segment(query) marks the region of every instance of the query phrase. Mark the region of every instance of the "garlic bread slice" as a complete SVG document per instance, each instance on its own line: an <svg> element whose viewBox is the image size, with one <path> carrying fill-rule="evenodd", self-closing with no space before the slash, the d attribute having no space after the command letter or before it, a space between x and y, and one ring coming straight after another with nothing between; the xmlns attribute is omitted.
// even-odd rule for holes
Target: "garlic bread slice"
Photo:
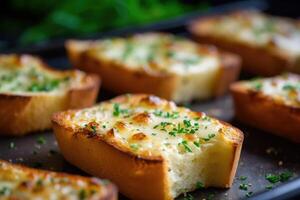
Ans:
<svg viewBox="0 0 300 200"><path fill-rule="evenodd" d="M13 164L0 160L0 199L3 200L58 200L58 199L65 200L117 200L117 190L115 186L107 181L102 180L95 178L90 178L42 170L35 169Z"/></svg>
<svg viewBox="0 0 300 200"><path fill-rule="evenodd" d="M81 108L93 105L97 96L99 88L99 79L96 75L88 74L77 70L63 71L55 70L50 68L39 59L29 55L15 55L0 55L0 135L9 135L20 136L32 132L51 128L51 115L55 112L75 108Z"/></svg>
<svg viewBox="0 0 300 200"><path fill-rule="evenodd" d="M196 42L170 34L162 33L145 33L143 34L137 34L130 37L122 38L113 38L94 41L81 41L71 40L66 43L66 46L70 60L74 66L85 71L96 73L102 77L103 83L103 87L116 93L142 93L153 94L177 102L186 102L194 100L202 100L222 95L228 90L229 84L238 78L240 66L240 58L232 54L218 51L214 46L198 45Z"/></svg>
<svg viewBox="0 0 300 200"><path fill-rule="evenodd" d="M91 108L57 113L53 117L54 132L63 156L71 163L92 175L109 179L116 183L122 193L132 199L172 199L183 193L195 190L200 184L204 187L216 187L227 188L231 186L238 163L243 140L243 135L241 131L225 123L199 112L195 112L183 107L178 107L173 103L155 96L137 94L120 96L108 101L103 102Z"/></svg>

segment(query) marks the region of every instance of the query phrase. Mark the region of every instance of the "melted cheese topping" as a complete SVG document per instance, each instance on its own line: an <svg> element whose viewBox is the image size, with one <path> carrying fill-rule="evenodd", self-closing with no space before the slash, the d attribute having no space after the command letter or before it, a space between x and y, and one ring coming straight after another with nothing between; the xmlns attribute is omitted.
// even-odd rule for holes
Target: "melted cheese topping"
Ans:
<svg viewBox="0 0 300 200"><path fill-rule="evenodd" d="M211 118L202 113L193 112L188 109L181 107L177 107L174 103L163 100L153 96L136 97L132 98L129 94L121 104L115 101L104 102L92 108L84 109L68 116L64 121L73 128L86 131L92 136L98 135L104 138L108 141L116 141L120 146L124 147L129 151L137 155L158 156L163 156L170 153L186 154L190 154L202 151L205 146L210 145L213 141L217 140L220 133L231 132L231 129L223 125L217 120Z"/></svg>
<svg viewBox="0 0 300 200"><path fill-rule="evenodd" d="M284 75L278 76L271 78L257 79L250 81L245 82L244 84L248 89L259 92L279 102L281 102L287 105L291 106L300 107L300 79L298 75L292 74L286 74Z"/></svg>
<svg viewBox="0 0 300 200"><path fill-rule="evenodd" d="M149 33L147 34L139 34L129 38L117 38L101 40L93 43L89 51L90 55L102 58L102 59L115 62L119 64L124 65L128 68L139 70L144 70L151 73L159 72L181 74L186 74L204 71L210 68L214 68L219 66L219 59L213 51L205 47L202 47L191 41L166 34L161 34Z"/></svg>
<svg viewBox="0 0 300 200"><path fill-rule="evenodd" d="M233 40L242 41L251 45L264 46L272 47L274 46L280 49L284 52L286 51L294 55L300 55L300 25L295 22L295 21L283 18L277 17L273 17L269 16L256 12L243 12L241 13L234 13L229 15L225 15L217 19L212 27L211 33L216 34L229 39L229 40Z"/></svg>
<svg viewBox="0 0 300 200"><path fill-rule="evenodd" d="M0 199L5 200L13 199L36 200L46 199L51 200L63 199L67 200L100 199L103 195L105 191L103 189L104 185L97 179L81 179L77 177L67 176L61 174L53 173L49 173L42 171L23 168L9 164L5 162L0 162Z"/></svg>
<svg viewBox="0 0 300 200"><path fill-rule="evenodd" d="M84 75L81 72L75 71L71 73L58 73L55 71L50 71L41 67L41 62L37 59L28 56L18 57L14 55L6 55L0 57L0 92L5 93L14 93L12 94L28 93L33 94L43 92L61 92L65 91L65 89L80 83Z"/></svg>

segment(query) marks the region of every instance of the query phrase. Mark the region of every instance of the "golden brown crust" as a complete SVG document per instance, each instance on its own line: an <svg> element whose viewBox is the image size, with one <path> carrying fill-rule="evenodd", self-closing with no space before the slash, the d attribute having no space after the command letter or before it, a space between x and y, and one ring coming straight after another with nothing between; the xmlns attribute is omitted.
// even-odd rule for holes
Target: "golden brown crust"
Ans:
<svg viewBox="0 0 300 200"><path fill-rule="evenodd" d="M197 41L203 43L213 44L223 49L237 54L242 57L242 69L246 72L257 75L269 76L277 75L283 72L288 70L297 71L297 65L300 65L286 54L282 52L276 51L272 51L267 48L263 47L258 47L241 42L230 40L220 37L214 35L210 33L209 28L211 26L215 23L215 21L222 17L222 15L217 16L213 16L200 18L192 22L189 26L189 30L194 36ZM245 14L242 12L235 12L240 15Z"/></svg>
<svg viewBox="0 0 300 200"><path fill-rule="evenodd" d="M79 167L89 173L99 177L108 178L115 183L120 188L120 192L132 199L143 199L147 200L156 199L171 199L166 189L167 188L166 171L163 161L140 158L111 146L102 140L88 137L83 133L79 132L75 134L73 131L54 122L54 131L61 150L65 158L71 163ZM76 156L74 156L74 152L78 152Z"/></svg>
<svg viewBox="0 0 300 200"><path fill-rule="evenodd" d="M282 103L277 102L270 98L258 92L251 91L246 89L239 83L234 83L230 89L233 97L234 103L235 115L238 120L242 122L266 131L289 139L295 142L300 143L300 109L296 107L287 106ZM285 126L286 123L289 126Z"/></svg>
<svg viewBox="0 0 300 200"><path fill-rule="evenodd" d="M93 42L77 43L79 42L71 40L66 43L66 47L70 61L77 68L89 72L95 73L101 76L103 83L103 87L112 91L118 94L125 93L142 93L153 94L166 99L171 100L176 90L176 87L180 81L179 77L173 74L159 73L150 73L144 70L137 71L133 69L128 68L116 63L103 60L90 56L86 51ZM222 95L228 91L229 84L238 79L240 68L240 60L238 56L228 53L224 52L220 53L221 61L221 69L217 80L214 87L215 89L213 93L214 97ZM212 46L203 46L203 49L210 49Z"/></svg>
<svg viewBox="0 0 300 200"><path fill-rule="evenodd" d="M30 95L26 94L20 95L16 94L0 93L0 135L19 136L32 132L48 129L51 127L51 117L54 112L70 109L87 107L92 105L95 103L98 93L100 85L100 80L98 76L93 74L86 74L80 86L71 88L68 89L64 95L48 95L47 93ZM41 67L54 73L61 75L69 73L72 71L60 71L52 69L39 60L41 64ZM22 59L30 59L34 57L26 55L19 58Z"/></svg>
<svg viewBox="0 0 300 200"><path fill-rule="evenodd" d="M102 181L96 178L90 178L77 175L71 175L66 173L56 172L49 171L31 168L21 165L17 164L13 164L3 160L0 160L0 168L2 166L1 165L5 165L5 168L16 169L22 170L22 173L26 174L29 177L41 176L42 177L50 176L54 178L66 178L72 182L82 181L87 183L88 185L92 185L94 186L99 185L99 187L101 187L102 192L102 196L97 199L98 200L117 200L118 196L118 194L116 186L111 183L106 182L100 185L98 184Z"/></svg>
<svg viewBox="0 0 300 200"><path fill-rule="evenodd" d="M93 136L81 129L72 128L64 119L74 114L77 110L57 113L53 115L53 122L54 132L61 151L66 159L71 163L89 173L99 177L108 178L118 185L121 192L132 199L143 199L147 200L154 199L172 199L170 192L170 188L166 161L162 157L146 154L136 154L124 147L119 143L113 142L107 138L100 135L93 135ZM236 128L233 135L222 133L222 137L224 137L226 142L228 142L232 145L230 156L231 161L225 167L228 172L220 181L220 177L213 178L209 186L224 187L230 187L234 177L238 162L243 141L243 133ZM141 94L132 96L133 101L143 102L143 100L148 102L147 105L155 104L156 105L160 104L159 100L147 95ZM126 95L113 98L113 102L119 102L126 101ZM137 132L139 140L142 134ZM226 126L230 126L228 123L222 122ZM202 113L194 113L200 116ZM215 167L214 169L207 169L218 171ZM77 152L75 157L73 152Z"/></svg>

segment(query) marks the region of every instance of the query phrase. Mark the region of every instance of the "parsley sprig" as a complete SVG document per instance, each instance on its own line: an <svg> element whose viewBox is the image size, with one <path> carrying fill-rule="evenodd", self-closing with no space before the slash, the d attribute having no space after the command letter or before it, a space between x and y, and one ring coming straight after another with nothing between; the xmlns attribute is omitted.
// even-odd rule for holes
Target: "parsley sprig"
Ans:
<svg viewBox="0 0 300 200"><path fill-rule="evenodd" d="M114 103L113 106L113 116L117 117L121 115L122 114L128 114L129 112L129 110L127 109L121 109L120 104L116 103Z"/></svg>

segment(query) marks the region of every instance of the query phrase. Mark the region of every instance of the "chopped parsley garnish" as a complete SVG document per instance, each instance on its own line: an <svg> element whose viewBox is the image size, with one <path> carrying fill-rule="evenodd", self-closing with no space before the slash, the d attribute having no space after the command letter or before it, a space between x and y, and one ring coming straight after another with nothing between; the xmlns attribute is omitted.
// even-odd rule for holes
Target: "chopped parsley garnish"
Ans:
<svg viewBox="0 0 300 200"><path fill-rule="evenodd" d="M137 151L139 149L140 145L138 144L130 144L130 148L134 150L135 151Z"/></svg>
<svg viewBox="0 0 300 200"><path fill-rule="evenodd" d="M199 148L201 144L200 142L194 141L193 144L197 147Z"/></svg>
<svg viewBox="0 0 300 200"><path fill-rule="evenodd" d="M216 135L211 133L206 136L208 137L202 138L202 139L207 142L208 141L214 137L216 137L214 136Z"/></svg>
<svg viewBox="0 0 300 200"><path fill-rule="evenodd" d="M243 181L247 180L247 177L245 176L241 176L240 175L239 180Z"/></svg>
<svg viewBox="0 0 300 200"><path fill-rule="evenodd" d="M14 142L10 142L9 147L10 149L14 149L15 147L15 143Z"/></svg>
<svg viewBox="0 0 300 200"><path fill-rule="evenodd" d="M267 180L271 183L275 184L275 183L288 181L293 175L293 173L289 171L285 171L287 172L282 172L278 174L270 174L272 173L266 174L265 179L266 177L266 181Z"/></svg>
<svg viewBox="0 0 300 200"><path fill-rule="evenodd" d="M168 122L161 122L161 123L154 126L153 128L155 129L160 128L160 130L164 131L168 131L165 129L168 125L172 125L172 123Z"/></svg>
<svg viewBox="0 0 300 200"><path fill-rule="evenodd" d="M247 191L248 189L248 184L244 183L242 183L239 185L239 189Z"/></svg>
<svg viewBox="0 0 300 200"><path fill-rule="evenodd" d="M170 112L164 112L160 110L156 110L152 113L156 116L159 117L168 118L175 119L179 118L179 112L174 112L176 111Z"/></svg>
<svg viewBox="0 0 300 200"><path fill-rule="evenodd" d="M257 80L255 81L254 81L251 83L252 87L256 90L261 90L263 86L262 82Z"/></svg>
<svg viewBox="0 0 300 200"><path fill-rule="evenodd" d="M40 136L39 138L38 136L37 143L41 145L46 144L46 139L42 136Z"/></svg>
<svg viewBox="0 0 300 200"><path fill-rule="evenodd" d="M285 84L282 88L283 90L290 91L294 91L298 89L299 91L300 89L300 84L299 83L295 85L289 84Z"/></svg>
<svg viewBox="0 0 300 200"><path fill-rule="evenodd" d="M205 115L206 116L202 116L202 120L205 121L211 121L211 118L210 117Z"/></svg>
<svg viewBox="0 0 300 200"><path fill-rule="evenodd" d="M96 134L97 133L97 129L99 125L97 122L93 121L94 122L90 122L87 124L85 124L85 128L92 134L92 136Z"/></svg>
<svg viewBox="0 0 300 200"><path fill-rule="evenodd" d="M183 120L183 122L186 128L187 127L188 128L192 126L191 123L191 121L189 120Z"/></svg>
<svg viewBox="0 0 300 200"><path fill-rule="evenodd" d="M293 175L293 173L289 171L284 172L280 173L280 181L283 182L288 181Z"/></svg>
<svg viewBox="0 0 300 200"><path fill-rule="evenodd" d="M196 188L199 189L200 189L204 188L204 184L202 182L198 181L196 184Z"/></svg>
<svg viewBox="0 0 300 200"><path fill-rule="evenodd" d="M86 190L82 189L81 189L78 194L79 199L82 200L86 199L87 198L87 194Z"/></svg>
<svg viewBox="0 0 300 200"><path fill-rule="evenodd" d="M247 198L251 197L253 194L253 192L251 191L249 192L247 192L246 195Z"/></svg>
<svg viewBox="0 0 300 200"><path fill-rule="evenodd" d="M182 145L184 148L186 152L192 152L192 150L189 146L187 141L183 140L180 144L179 142L179 145Z"/></svg>
<svg viewBox="0 0 300 200"><path fill-rule="evenodd" d="M126 60L128 57L132 52L134 48L132 43L130 42L126 42L124 51L122 56L122 60Z"/></svg>
<svg viewBox="0 0 300 200"><path fill-rule="evenodd" d="M114 103L113 108L113 116L117 117L121 115L122 114L128 114L129 112L129 110L127 109L121 109L119 104L118 103Z"/></svg>
<svg viewBox="0 0 300 200"><path fill-rule="evenodd" d="M43 180L42 179L38 179L36 182L36 186L41 187L43 184Z"/></svg>
<svg viewBox="0 0 300 200"><path fill-rule="evenodd" d="M193 58L187 58L182 60L183 63L187 66L195 65L196 64L200 62L201 60L199 57L195 58L197 57Z"/></svg>
<svg viewBox="0 0 300 200"><path fill-rule="evenodd" d="M0 196L6 196L10 195L11 191L10 188L9 188L5 186L4 185L1 189L0 187Z"/></svg>
<svg viewBox="0 0 300 200"><path fill-rule="evenodd" d="M54 79L52 80L46 80L43 82L36 82L31 84L27 89L27 91L35 92L46 91L51 91L57 88L59 85L61 81L62 80Z"/></svg>
<svg viewBox="0 0 300 200"><path fill-rule="evenodd" d="M285 84L282 88L284 90L294 90L295 88L295 86L289 84Z"/></svg>

